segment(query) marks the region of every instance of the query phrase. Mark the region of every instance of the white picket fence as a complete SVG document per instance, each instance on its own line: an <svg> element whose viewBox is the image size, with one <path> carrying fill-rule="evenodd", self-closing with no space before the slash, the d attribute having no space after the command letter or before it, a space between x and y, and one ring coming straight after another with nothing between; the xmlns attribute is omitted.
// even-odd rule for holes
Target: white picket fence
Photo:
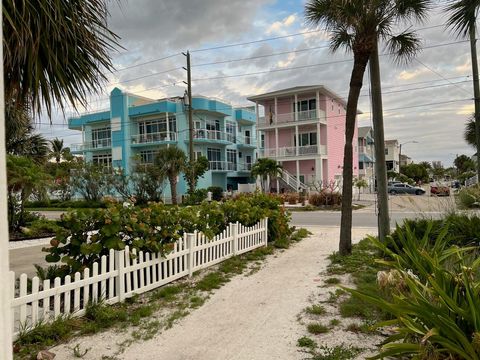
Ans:
<svg viewBox="0 0 480 360"><path fill-rule="evenodd" d="M31 279L31 290L28 289L28 279L26 274L22 274L19 279L19 288L15 291L11 306L14 321L13 328L14 339L18 337L20 331L31 329L40 322L47 322L64 315L80 316L84 314L88 303L102 301L108 304L118 303L135 294L140 294L157 288L185 276L191 276L193 272L216 264L236 255L267 245L268 218L264 218L254 226L246 227L238 223L232 223L220 234L209 240L203 233L186 234L174 244L173 251L164 257L159 253L154 254L132 251L127 247L121 251L110 250L109 256L102 256L100 264L94 263L91 271L87 267L82 274L78 272L73 277L55 278L52 286L49 280L44 280L41 286L38 276ZM14 272L10 272L11 286L15 289L16 278Z"/></svg>

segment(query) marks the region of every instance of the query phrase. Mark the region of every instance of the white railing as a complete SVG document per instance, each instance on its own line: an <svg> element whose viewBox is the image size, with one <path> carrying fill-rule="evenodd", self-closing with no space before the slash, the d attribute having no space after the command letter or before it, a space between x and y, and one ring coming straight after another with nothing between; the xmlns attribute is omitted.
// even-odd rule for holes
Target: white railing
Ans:
<svg viewBox="0 0 480 360"><path fill-rule="evenodd" d="M216 140L226 141L234 143L235 141L235 135L231 133L228 133L216 130L199 129L195 129L197 130L194 130L194 139Z"/></svg>
<svg viewBox="0 0 480 360"><path fill-rule="evenodd" d="M465 181L465 186L472 186L478 183L478 176L476 175L470 178Z"/></svg>
<svg viewBox="0 0 480 360"><path fill-rule="evenodd" d="M273 148L269 149L263 149L259 150L260 157L270 157L268 158L285 157L305 156L314 155L327 155L327 149L326 145L311 145L309 146L299 146L297 152L297 147L281 147L277 149Z"/></svg>
<svg viewBox="0 0 480 360"><path fill-rule="evenodd" d="M307 186L294 176L284 169L282 169L280 178L289 186L295 191L307 190L308 188Z"/></svg>
<svg viewBox="0 0 480 360"><path fill-rule="evenodd" d="M20 275L19 288L11 302L11 309L14 322L13 334L16 339L20 331L31 329L40 323L51 321L61 316L80 316L85 313L87 304L102 301L108 304L121 302L135 294L140 294L162 286L182 277L191 276L193 272L213 265L232 257L267 245L268 218L260 220L255 226L246 227L238 223L232 223L220 234L211 239L206 238L202 233L186 234L173 245L173 251L164 257L159 253L154 254L132 251L127 247L120 251L110 250L109 255L102 256L100 262L93 264L92 269L86 268L82 273L76 272L73 277L69 275L62 279L58 277L52 282L46 279L41 283L38 277L31 278L31 288L28 287L29 280L26 274ZM15 274L10 272L11 289L15 287Z"/></svg>
<svg viewBox="0 0 480 360"><path fill-rule="evenodd" d="M209 161L209 170L214 171L234 171L235 165L233 162L221 161Z"/></svg>
<svg viewBox="0 0 480 360"><path fill-rule="evenodd" d="M242 145L249 145L256 146L256 141L255 137L249 136L237 135L236 138L236 143Z"/></svg>
<svg viewBox="0 0 480 360"><path fill-rule="evenodd" d="M176 141L177 139L177 134L174 132L156 132L158 133L154 133L140 134L132 136L132 143L135 144L150 143L166 141Z"/></svg>
<svg viewBox="0 0 480 360"><path fill-rule="evenodd" d="M104 138L106 139L93 140L95 141L81 143L79 144L72 144L69 148L73 151L83 151L91 149L95 149L110 148L111 146L111 138Z"/></svg>
<svg viewBox="0 0 480 360"><path fill-rule="evenodd" d="M287 113L273 114L270 118L270 115L263 116L258 118L258 123L261 125L265 125L276 124L282 124L294 122L311 121L319 120L323 122L327 121L326 120L325 113L323 110L315 110L298 111L297 113Z"/></svg>
<svg viewBox="0 0 480 360"><path fill-rule="evenodd" d="M252 163L241 163L237 165L237 171L251 171L252 167Z"/></svg>

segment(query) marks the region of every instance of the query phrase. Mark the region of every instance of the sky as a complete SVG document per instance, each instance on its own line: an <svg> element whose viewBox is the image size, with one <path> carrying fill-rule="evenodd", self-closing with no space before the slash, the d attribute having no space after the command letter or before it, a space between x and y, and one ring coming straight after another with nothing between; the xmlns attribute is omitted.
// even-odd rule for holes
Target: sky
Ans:
<svg viewBox="0 0 480 360"><path fill-rule="evenodd" d="M186 88L185 56L181 53L190 50L192 66L192 94L222 98L237 106L254 105L247 100L248 96L289 87L305 85L324 85L343 97L347 97L353 56L342 49L333 54L328 47L330 35L322 29L306 23L304 17L304 0L121 0L110 2L109 26L120 38L122 48L111 55L116 71L106 74L108 78L103 93L91 96L87 109L79 108L80 113L108 109L108 94L114 87L153 99L183 95ZM450 167L457 153L471 155L475 152L463 140L464 124L474 109L469 43L444 27L448 16L438 4L423 23L403 24L397 27L415 29L422 39L422 50L409 64L398 64L380 48L385 134L385 139L396 139L403 144L402 153L411 157L414 162L439 161ZM71 108L64 114L56 112L51 119L52 125L47 125L45 119L36 127L49 139L57 137L64 139L66 145L82 142L80 132L67 129L67 117L79 115ZM358 108L365 113L359 116L359 126L371 126L368 73L366 73Z"/></svg>

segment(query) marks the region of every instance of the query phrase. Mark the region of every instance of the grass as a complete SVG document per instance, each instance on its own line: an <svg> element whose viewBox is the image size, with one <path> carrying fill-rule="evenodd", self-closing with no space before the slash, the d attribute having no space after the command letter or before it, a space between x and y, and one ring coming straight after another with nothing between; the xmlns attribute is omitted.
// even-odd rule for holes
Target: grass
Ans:
<svg viewBox="0 0 480 360"><path fill-rule="evenodd" d="M329 324L332 328L333 327L337 326L341 324L341 321L338 319L333 319L331 320L330 320Z"/></svg>
<svg viewBox="0 0 480 360"><path fill-rule="evenodd" d="M317 346L316 342L312 339L308 337L304 336L304 337L298 339L297 341L297 345L298 347L307 348L311 350L315 349Z"/></svg>
<svg viewBox="0 0 480 360"><path fill-rule="evenodd" d="M341 283L341 280L338 278L334 277L330 277L325 280L325 284L330 285L336 285Z"/></svg>
<svg viewBox="0 0 480 360"><path fill-rule="evenodd" d="M307 307L305 310L307 314L316 315L323 315L326 313L326 309L321 305L314 305Z"/></svg>
<svg viewBox="0 0 480 360"><path fill-rule="evenodd" d="M320 334L327 333L329 330L330 329L326 326L320 323L311 323L307 325L307 329L309 333L317 335Z"/></svg>
<svg viewBox="0 0 480 360"><path fill-rule="evenodd" d="M347 360L355 358L362 351L360 348L342 345L333 347L321 346L317 352L316 352L311 360Z"/></svg>
<svg viewBox="0 0 480 360"><path fill-rule="evenodd" d="M184 289L184 286L180 285L168 285L170 286L165 286L159 289L154 291L150 297L150 301L156 301L161 300L169 302L177 299L177 295L181 293Z"/></svg>

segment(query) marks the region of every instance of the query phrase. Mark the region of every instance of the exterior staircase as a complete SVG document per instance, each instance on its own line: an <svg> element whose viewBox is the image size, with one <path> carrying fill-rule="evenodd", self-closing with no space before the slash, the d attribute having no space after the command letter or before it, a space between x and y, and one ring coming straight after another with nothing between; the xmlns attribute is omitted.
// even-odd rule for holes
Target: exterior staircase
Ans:
<svg viewBox="0 0 480 360"><path fill-rule="evenodd" d="M282 169L279 178L278 176L279 181L286 185L287 185L287 187L296 192L303 191L308 191L309 187L294 176L284 169Z"/></svg>

